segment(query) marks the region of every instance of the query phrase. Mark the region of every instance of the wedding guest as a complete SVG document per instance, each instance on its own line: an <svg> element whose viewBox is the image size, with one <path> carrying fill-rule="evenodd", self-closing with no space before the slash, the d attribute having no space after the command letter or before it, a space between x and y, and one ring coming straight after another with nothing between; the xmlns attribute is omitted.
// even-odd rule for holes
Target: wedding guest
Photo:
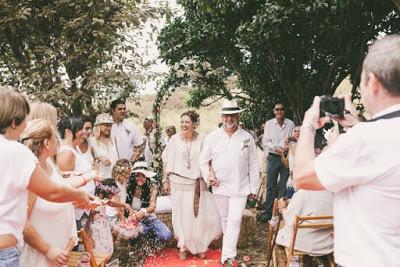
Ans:
<svg viewBox="0 0 400 267"><path fill-rule="evenodd" d="M126 105L124 99L116 99L111 102L110 108L110 112L112 116L113 122L111 132L113 137L118 151L119 159L127 159L133 162L137 160L141 153L141 149L143 142L143 138L136 126L131 122L126 119L127 115L126 110Z"/></svg>
<svg viewBox="0 0 400 267"><path fill-rule="evenodd" d="M76 117L62 117L58 124L58 131L61 138L59 150L57 154L56 161L60 171L75 174L83 174L93 171L92 166L83 155L78 152L77 147L82 136L82 132L83 124L81 119ZM84 225L89 215L89 210L76 209L76 217L78 228L78 230ZM95 181L90 181L80 188L89 194L94 196L95 190Z"/></svg>
<svg viewBox="0 0 400 267"><path fill-rule="evenodd" d="M275 118L268 120L265 124L263 139L262 143L264 148L264 152L267 156L266 161L267 171L266 169L267 177L267 182L266 184L267 188L265 208L264 212L258 215L258 220L265 222L271 219L272 213L272 208L275 197L278 176L279 174L278 198L282 198L285 194L287 181L289 174L289 168L285 166L281 160L280 153L286 152L284 144L286 139L292 136L295 125L293 121L285 117L285 106L281 103L275 103L274 112Z"/></svg>
<svg viewBox="0 0 400 267"><path fill-rule="evenodd" d="M85 115L81 117L81 118L83 125L82 129L82 133L79 139L78 140L78 144L76 148L79 154L86 158L87 161L92 165L96 164L95 163L93 153L94 155L93 149L89 141L90 137L92 136L93 130L93 120L91 116Z"/></svg>
<svg viewBox="0 0 400 267"><path fill-rule="evenodd" d="M49 201L58 202L66 202L75 201L77 206L83 207L87 207L89 203L88 195L84 192L67 186L56 183L52 180L38 163L38 159L35 156L27 147L17 142L26 126L26 119L30 111L30 107L27 99L12 89L4 87L0 87L0 128L0 165L1 169L0 190L0 266L19 266L19 257L23 239L22 232L27 220L27 216L28 190Z"/></svg>
<svg viewBox="0 0 400 267"><path fill-rule="evenodd" d="M166 127L165 132L165 144L167 145L172 136L176 134L176 129L174 125L170 125Z"/></svg>
<svg viewBox="0 0 400 267"><path fill-rule="evenodd" d="M75 210L72 203L56 203L47 201L33 193L29 191L28 200L28 220L23 233L26 244L23 248L21 254L21 266L54 266L67 264L68 254L64 249L70 238L76 237ZM35 155L38 159L40 165L54 182L62 185L66 184L79 186L94 178L94 176L74 177L66 179L62 178L53 161L48 159L53 159L57 151L58 143L55 130L49 121L36 119L29 122L21 137L21 142L27 146ZM54 226L58 228L54 232Z"/></svg>
<svg viewBox="0 0 400 267"><path fill-rule="evenodd" d="M148 170L147 162L142 161L137 161L133 166L132 172L134 175L129 181L127 193L127 203L131 205L136 212L136 218L140 221L144 228L143 233L139 235L139 238L146 239L151 242L154 241L159 241L164 242L172 239L172 233L164 223L160 221L154 213L156 207L158 190L156 184L150 180L157 174Z"/></svg>
<svg viewBox="0 0 400 267"><path fill-rule="evenodd" d="M94 136L90 140L93 150L94 157L99 160L99 171L101 175L105 178L111 178L112 170L113 166L119 157L117 147L116 147L114 138L112 138L111 134L111 130L113 123L113 121L110 115L106 113L97 115L95 123Z"/></svg>
<svg viewBox="0 0 400 267"><path fill-rule="evenodd" d="M200 152L203 145L204 136L194 129L198 126L199 116L195 111L186 111L181 116L181 133L173 136L170 140L163 154L165 168L163 186L165 192L171 192L172 212L172 222L174 231L174 235L178 238L179 255L180 259L185 259L188 252L201 258L204 258L209 245L213 240L218 239L222 232L218 211L216 207L213 195L208 191L207 186L201 175L199 163Z"/></svg>
<svg viewBox="0 0 400 267"><path fill-rule="evenodd" d="M277 244L287 247L289 247L292 239L293 227L296 222L296 216L304 217L305 216L333 216L333 193L326 191L314 191L300 190L294 194L286 209L281 212L285 223L283 228L279 230L276 241ZM297 234L295 246L295 250L303 252L311 256L320 256L332 253L333 249L333 240L331 236L332 228L308 228L297 231ZM317 223L332 223L332 220L318 220Z"/></svg>
<svg viewBox="0 0 400 267"><path fill-rule="evenodd" d="M112 255L114 251L114 244L113 231L117 234L120 232L126 235L130 238L138 236L140 227L136 227L127 229L124 225L108 217L106 213L108 207L121 208L126 208L130 209L129 205L115 200L115 195L120 192L115 180L111 178L106 178L99 182L96 187L96 195L102 204L95 209L90 210L89 218L85 226L93 242L93 250L97 253L105 255Z"/></svg>
<svg viewBox="0 0 400 267"><path fill-rule="evenodd" d="M31 112L29 113L28 120L41 119L48 120L55 129L57 125L57 109L53 106L50 104L43 102L36 102L31 104Z"/></svg>

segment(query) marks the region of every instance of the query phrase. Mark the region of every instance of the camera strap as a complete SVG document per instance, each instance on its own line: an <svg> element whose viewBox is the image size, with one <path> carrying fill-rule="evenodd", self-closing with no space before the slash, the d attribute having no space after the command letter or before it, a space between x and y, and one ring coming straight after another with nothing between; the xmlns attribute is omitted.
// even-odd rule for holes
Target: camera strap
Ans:
<svg viewBox="0 0 400 267"><path fill-rule="evenodd" d="M375 118L374 118L367 121L368 122L372 122L377 121L383 119L389 119L393 118L400 117L400 110L399 110L392 112Z"/></svg>

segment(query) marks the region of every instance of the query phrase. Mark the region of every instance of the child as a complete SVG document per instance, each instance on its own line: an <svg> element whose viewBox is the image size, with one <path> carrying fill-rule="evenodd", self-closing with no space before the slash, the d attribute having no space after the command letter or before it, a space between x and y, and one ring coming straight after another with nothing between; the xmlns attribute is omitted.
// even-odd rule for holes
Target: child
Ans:
<svg viewBox="0 0 400 267"><path fill-rule="evenodd" d="M94 252L102 254L112 255L113 251L113 242L112 231L123 231L123 235L129 236L129 238L137 236L138 234L139 227L132 227L132 223L130 226L129 231L126 231L126 228L122 227L118 224L113 222L112 223L107 219L106 212L106 204L115 207L125 207L125 204L112 200L111 199L120 191L115 181L110 178L108 178L101 181L96 187L95 193L101 200L102 205L91 211L89 217L86 227L92 239Z"/></svg>
<svg viewBox="0 0 400 267"><path fill-rule="evenodd" d="M114 195L113 200L120 203L125 203L127 194L127 185L132 169L130 161L123 159L119 159L115 164L112 170L112 178L115 182L119 190L117 194ZM106 210L107 217L112 221L117 221L117 215L120 223L125 223L125 219L123 210L121 208L107 207ZM127 204L123 207L131 213L133 213L133 210L129 204Z"/></svg>

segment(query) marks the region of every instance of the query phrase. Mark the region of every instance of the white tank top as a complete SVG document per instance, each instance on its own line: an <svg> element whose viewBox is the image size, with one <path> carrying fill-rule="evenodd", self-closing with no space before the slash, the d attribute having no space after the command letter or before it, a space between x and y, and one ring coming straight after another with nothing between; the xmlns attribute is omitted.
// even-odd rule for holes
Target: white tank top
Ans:
<svg viewBox="0 0 400 267"><path fill-rule="evenodd" d="M66 245L70 237L77 236L75 218L74 207L70 202L66 203L58 203L50 202L39 197L37 199L28 222L34 227L41 237L45 240L52 246L63 249ZM22 250L21 261L21 266L53 266L50 261L48 261L44 254L41 253L27 244L26 243ZM52 170L51 179L55 182L61 184L66 184L65 180L61 176L54 165L50 163Z"/></svg>
<svg viewBox="0 0 400 267"><path fill-rule="evenodd" d="M88 172L92 170L92 168L91 164L87 161L83 155L78 153L79 152L70 146L66 145L61 145L60 148L59 152L67 151L71 151L74 154L75 158L75 164L74 169L73 171L77 173L83 173ZM80 189L84 190L86 192L91 195L95 195L95 182L92 180L85 185L80 187ZM90 211L91 210L84 210L76 208L76 219L79 220L85 212L88 216Z"/></svg>

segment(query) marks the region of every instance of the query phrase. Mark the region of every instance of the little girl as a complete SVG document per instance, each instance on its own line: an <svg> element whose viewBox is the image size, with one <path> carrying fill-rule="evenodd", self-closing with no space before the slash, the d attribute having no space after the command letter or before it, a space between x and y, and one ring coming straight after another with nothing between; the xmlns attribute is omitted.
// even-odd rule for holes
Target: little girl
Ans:
<svg viewBox="0 0 400 267"><path fill-rule="evenodd" d="M123 159L119 159L115 164L112 170L112 177L116 184L120 192L114 195L113 200L122 203L126 203L127 191L127 185L132 169L130 161ZM106 213L108 218L113 221L116 221L118 215L119 222L124 223L125 219L123 211L121 208L115 208L110 206L106 208ZM126 204L124 208L132 214L133 210L129 204Z"/></svg>
<svg viewBox="0 0 400 267"><path fill-rule="evenodd" d="M130 238L138 235L139 227L133 227L137 225L129 224L129 231L126 231L125 227L122 227L118 224L112 223L107 219L106 212L106 205L116 207L125 208L127 205L111 199L120 191L115 181L110 178L108 178L101 181L96 187L95 193L101 200L101 205L90 212L89 219L86 225L86 228L92 239L93 243L93 249L95 253L110 255L112 255L114 246L113 243L112 231L120 232L121 231Z"/></svg>

